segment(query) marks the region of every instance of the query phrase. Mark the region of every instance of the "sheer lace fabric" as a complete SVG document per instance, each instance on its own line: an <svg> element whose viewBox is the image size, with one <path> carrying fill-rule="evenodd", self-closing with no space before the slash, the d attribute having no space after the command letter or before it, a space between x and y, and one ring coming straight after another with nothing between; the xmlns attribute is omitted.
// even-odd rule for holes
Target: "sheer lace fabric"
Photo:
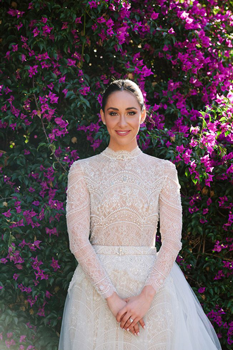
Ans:
<svg viewBox="0 0 233 350"><path fill-rule="evenodd" d="M181 247L182 212L179 192L180 188L175 167L171 162L155 158L145 154L137 147L132 151L114 151L107 147L100 155L76 161L71 167L68 176L67 199L67 225L71 250L79 263L75 271L69 287L64 309L58 350L208 350L221 350L221 346L210 322L204 313L199 302L175 261L177 255ZM145 285L150 285L157 291L149 309L144 318L146 329L141 328L139 337L122 330L107 305L106 298L116 291L121 298L139 295ZM159 220L162 244L158 253L155 247L155 237Z"/></svg>
<svg viewBox="0 0 233 350"><path fill-rule="evenodd" d="M115 246L154 246L158 220L160 220L160 226L162 245L155 263L145 281L145 285L151 285L157 291L161 288L173 265L181 246L182 213L178 181L176 168L171 162L152 157L143 153L138 146L132 152L124 151L114 151L108 147L100 154L89 158L76 161L71 167L68 176L67 201L67 224L71 250L96 289L104 298L108 297L116 290L95 252L93 245Z"/></svg>

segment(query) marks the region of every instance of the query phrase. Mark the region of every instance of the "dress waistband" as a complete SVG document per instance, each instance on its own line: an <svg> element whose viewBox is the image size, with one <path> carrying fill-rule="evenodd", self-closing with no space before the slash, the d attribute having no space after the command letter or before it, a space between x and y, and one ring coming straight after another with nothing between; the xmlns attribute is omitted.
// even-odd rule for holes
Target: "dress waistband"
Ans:
<svg viewBox="0 0 233 350"><path fill-rule="evenodd" d="M117 255L155 255L157 252L156 247L142 246L110 246L96 245L92 245L97 254L112 255L116 254Z"/></svg>

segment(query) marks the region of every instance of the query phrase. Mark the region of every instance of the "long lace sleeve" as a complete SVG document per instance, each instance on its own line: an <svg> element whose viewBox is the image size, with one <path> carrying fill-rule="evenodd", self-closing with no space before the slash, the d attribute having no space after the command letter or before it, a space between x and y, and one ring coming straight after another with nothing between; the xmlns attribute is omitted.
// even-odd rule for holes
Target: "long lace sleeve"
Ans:
<svg viewBox="0 0 233 350"><path fill-rule="evenodd" d="M79 162L74 162L71 167L68 174L68 178L66 206L66 214L68 234L69 234L70 248L71 252L73 253L86 274L90 279L97 292L104 298L110 297L115 290L94 249L89 240L90 228L90 195L86 185L82 170Z"/></svg>
<svg viewBox="0 0 233 350"><path fill-rule="evenodd" d="M176 169L174 164L168 161L167 160L164 171L165 177L162 189L159 196L160 228L161 238L162 244L154 265L151 270L147 279L144 285L151 285L157 293L169 274L179 252L182 246L181 240L182 222L182 211L180 193L180 187Z"/></svg>

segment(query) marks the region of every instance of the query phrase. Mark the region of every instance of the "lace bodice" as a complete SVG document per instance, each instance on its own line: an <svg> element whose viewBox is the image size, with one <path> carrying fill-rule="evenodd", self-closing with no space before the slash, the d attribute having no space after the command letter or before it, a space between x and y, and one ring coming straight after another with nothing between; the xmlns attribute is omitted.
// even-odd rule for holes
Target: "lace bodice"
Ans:
<svg viewBox="0 0 233 350"><path fill-rule="evenodd" d="M92 245L119 246L154 246L157 229L158 220L160 220L160 228L162 244L154 264L144 284L150 285L157 291L161 288L173 265L181 246L182 212L178 179L175 165L169 161L156 158L145 154L138 146L131 151L114 151L108 147L98 155L76 161L72 165L69 171L68 178L66 209L68 231L71 250L96 289L104 298L111 296L115 290Z"/></svg>

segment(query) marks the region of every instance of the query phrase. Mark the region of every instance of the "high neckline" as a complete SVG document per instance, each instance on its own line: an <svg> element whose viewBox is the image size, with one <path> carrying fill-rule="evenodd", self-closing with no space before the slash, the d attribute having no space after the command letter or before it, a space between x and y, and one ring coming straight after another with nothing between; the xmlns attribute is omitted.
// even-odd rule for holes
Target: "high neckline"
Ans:
<svg viewBox="0 0 233 350"><path fill-rule="evenodd" d="M141 149L137 146L132 150L131 151L125 150L121 150L115 151L109 147L107 146L103 152L102 150L102 154L107 157L112 159L125 160L137 157L138 155L142 153Z"/></svg>

